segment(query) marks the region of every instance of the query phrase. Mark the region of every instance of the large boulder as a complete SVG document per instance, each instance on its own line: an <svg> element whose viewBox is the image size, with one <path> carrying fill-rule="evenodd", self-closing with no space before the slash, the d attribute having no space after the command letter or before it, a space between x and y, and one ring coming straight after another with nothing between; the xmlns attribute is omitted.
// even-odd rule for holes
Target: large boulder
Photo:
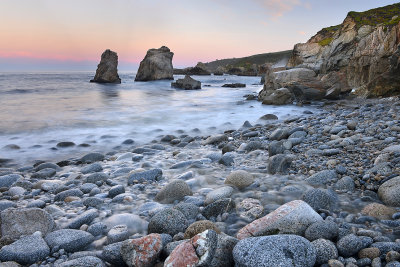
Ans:
<svg viewBox="0 0 400 267"><path fill-rule="evenodd" d="M186 75L183 79L179 79L175 82L171 83L171 87L188 90L201 89L201 82L196 80L192 78L188 75Z"/></svg>
<svg viewBox="0 0 400 267"><path fill-rule="evenodd" d="M149 49L145 57L141 62L137 73L134 81L144 81L161 80L166 79L173 80L173 69L172 60L174 53L172 53L168 47L163 46L158 49Z"/></svg>
<svg viewBox="0 0 400 267"><path fill-rule="evenodd" d="M292 103L293 99L293 95L288 88L279 88L279 89L270 91L264 91L262 94L263 98L262 99L262 104L269 105L284 105Z"/></svg>
<svg viewBox="0 0 400 267"><path fill-rule="evenodd" d="M105 83L121 83L121 79L119 77L117 68L118 64L118 57L117 53L107 49L101 56L101 60L97 68L95 76L90 82Z"/></svg>
<svg viewBox="0 0 400 267"><path fill-rule="evenodd" d="M10 208L1 212L0 215L1 226L0 227L1 233L1 237L5 237L9 238L13 240L17 239L23 235L29 235L39 231L44 235L54 230L56 225L51 215L45 211L41 209L37 208L28 208L18 209Z"/></svg>
<svg viewBox="0 0 400 267"><path fill-rule="evenodd" d="M316 259L316 251L310 242L301 236L293 235L272 235L274 236L252 237L239 241L233 250L233 255L236 267L267 267L271 266L278 267L310 267L314 266Z"/></svg>
<svg viewBox="0 0 400 267"><path fill-rule="evenodd" d="M207 68L205 64L201 62L198 62L196 66L191 68L187 68L184 70L186 75L211 75L211 73Z"/></svg>
<svg viewBox="0 0 400 267"><path fill-rule="evenodd" d="M276 210L261 218L252 222L238 231L237 238L240 239L244 239L249 237L278 234L290 234L303 235L309 226L314 223L323 220L321 216L313 210L313 208L303 201L299 200L295 200L281 206Z"/></svg>

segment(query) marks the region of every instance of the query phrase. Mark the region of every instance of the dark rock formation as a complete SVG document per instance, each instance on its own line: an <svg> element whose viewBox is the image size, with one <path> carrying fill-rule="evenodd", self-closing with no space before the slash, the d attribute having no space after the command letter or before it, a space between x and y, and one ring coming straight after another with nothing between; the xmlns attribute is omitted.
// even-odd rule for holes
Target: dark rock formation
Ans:
<svg viewBox="0 0 400 267"><path fill-rule="evenodd" d="M118 63L118 58L117 53L107 49L101 56L101 60L97 68L95 76L90 82L105 83L121 83L121 80L118 75L118 69L117 71Z"/></svg>
<svg viewBox="0 0 400 267"><path fill-rule="evenodd" d="M288 63L287 67L306 67L314 70L322 76L335 71L348 85L341 88L341 93L353 88L356 95L367 97L389 96L400 94L398 59L399 55L398 47L400 43L400 3L395 4L363 12L350 12L342 24L322 29L306 43L295 45L292 56ZM339 93L339 88L331 88L327 90L328 97L335 96Z"/></svg>
<svg viewBox="0 0 400 267"><path fill-rule="evenodd" d="M207 68L205 64L199 61L195 67L190 67L183 69L174 69L174 74L179 75L211 75L211 73Z"/></svg>
<svg viewBox="0 0 400 267"><path fill-rule="evenodd" d="M188 90L201 89L201 82L196 80L192 78L188 75L186 75L184 79L179 79L175 82L171 83L171 87Z"/></svg>
<svg viewBox="0 0 400 267"><path fill-rule="evenodd" d="M172 62L173 54L168 47L163 46L158 49L149 49L145 57L141 62L138 71L136 75L135 81L149 81L166 79L173 80L173 69Z"/></svg>
<svg viewBox="0 0 400 267"><path fill-rule="evenodd" d="M246 87L246 84L240 83L232 83L230 84L226 84L222 85L222 87L235 88L242 88Z"/></svg>

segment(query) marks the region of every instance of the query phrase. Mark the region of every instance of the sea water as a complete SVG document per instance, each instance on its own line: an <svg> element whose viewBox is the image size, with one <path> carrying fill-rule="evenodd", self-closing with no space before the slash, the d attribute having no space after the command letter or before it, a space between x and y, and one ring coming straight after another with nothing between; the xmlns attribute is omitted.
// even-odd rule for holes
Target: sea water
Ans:
<svg viewBox="0 0 400 267"><path fill-rule="evenodd" d="M136 145L144 144L164 134L203 136L241 127L246 120L253 124L260 123L259 119L262 115L270 113L277 115L281 119L300 114L311 107L304 108L291 105L285 106L267 106L255 101L246 101L245 95L258 93L262 88L259 77L247 77L227 75L221 76L193 76L193 78L202 82L202 90L183 90L172 88L169 80L146 82L134 82L135 72L120 72L121 84L97 84L88 82L94 77L94 72L39 72L37 73L0 73L0 158L10 159L19 164L26 164L34 160L60 160L94 151L106 152L120 145L126 139L133 139ZM246 88L226 88L221 86L227 83L246 83ZM74 142L76 146L68 148L58 148L57 143L64 141ZM90 146L83 147L78 144L85 144ZM176 75L175 79L184 77Z"/></svg>

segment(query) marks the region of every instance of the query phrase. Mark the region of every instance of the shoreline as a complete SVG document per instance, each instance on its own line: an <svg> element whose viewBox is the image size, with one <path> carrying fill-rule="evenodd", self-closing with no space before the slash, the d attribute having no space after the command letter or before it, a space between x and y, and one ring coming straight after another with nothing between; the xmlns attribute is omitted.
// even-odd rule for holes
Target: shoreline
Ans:
<svg viewBox="0 0 400 267"><path fill-rule="evenodd" d="M400 150L382 152L388 147L400 145L399 111L400 102L397 98L386 99L358 100L326 102L319 114L305 114L282 121L270 120L263 124L253 126L246 123L242 128L211 136L166 135L146 145L134 148L130 151L107 154L93 153L71 161L63 161L58 165L51 162L38 163L30 169L14 169L0 168L0 182L2 186L0 205L2 216L9 216L13 208L18 208L20 213L37 213L42 211L51 216L55 223L52 229L41 228L39 237L29 223L17 221L25 232L10 236L11 232L19 231L3 224L1 243L12 246L21 241L21 236L28 235L43 238L51 249L45 257L34 262L41 262L42 266L73 266L77 259L96 260L118 266L128 257L121 249L126 240L141 240L151 233L169 234L163 250L152 260L161 264L177 245L185 243L188 226L208 219L221 238L236 243L241 229L276 212L286 203L303 200L311 209L319 221L335 225L337 233L329 238L317 231L317 235L329 241L325 247L339 252L339 258L330 255L331 259L344 263L351 258L356 262L368 261L357 253L363 249L379 247L381 256L386 254L382 242L396 250L400 236L399 209L390 207L385 197L378 193L380 186L400 175ZM65 231L74 229L87 238L87 243L77 245L73 250L61 249L66 241L60 240L57 247L52 247L48 236L57 231ZM364 241L363 245L356 248L349 246L348 250L357 251L350 255L345 254L340 241L344 238ZM239 258L239 252L231 246L223 262L213 266L227 266ZM174 212L168 225L163 225L165 212ZM288 225L281 226L281 233L291 233ZM303 229L298 235L312 241ZM118 256L109 257L110 249ZM238 243L240 248L245 239Z"/></svg>

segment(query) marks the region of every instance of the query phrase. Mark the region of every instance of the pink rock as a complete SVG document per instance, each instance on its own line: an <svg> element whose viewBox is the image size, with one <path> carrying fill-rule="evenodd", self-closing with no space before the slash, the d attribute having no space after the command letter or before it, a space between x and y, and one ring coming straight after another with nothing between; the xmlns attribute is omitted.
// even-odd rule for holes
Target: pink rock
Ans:
<svg viewBox="0 0 400 267"><path fill-rule="evenodd" d="M141 238L128 240L121 246L121 254L126 264L130 267L150 267L154 266L163 247L162 239L160 234L151 234Z"/></svg>
<svg viewBox="0 0 400 267"><path fill-rule="evenodd" d="M218 240L218 236L216 232L212 230L207 230L199 234L198 234L189 240L177 246L171 253L164 263L164 267L187 267L204 266L208 266L213 258L215 251L217 247Z"/></svg>
<svg viewBox="0 0 400 267"><path fill-rule="evenodd" d="M308 204L301 200L297 200L286 203L277 209L269 214L247 225L240 230L237 235L237 239L244 239L249 237L279 234L290 234L303 235L308 226L315 222L322 221L322 217L311 208Z"/></svg>

